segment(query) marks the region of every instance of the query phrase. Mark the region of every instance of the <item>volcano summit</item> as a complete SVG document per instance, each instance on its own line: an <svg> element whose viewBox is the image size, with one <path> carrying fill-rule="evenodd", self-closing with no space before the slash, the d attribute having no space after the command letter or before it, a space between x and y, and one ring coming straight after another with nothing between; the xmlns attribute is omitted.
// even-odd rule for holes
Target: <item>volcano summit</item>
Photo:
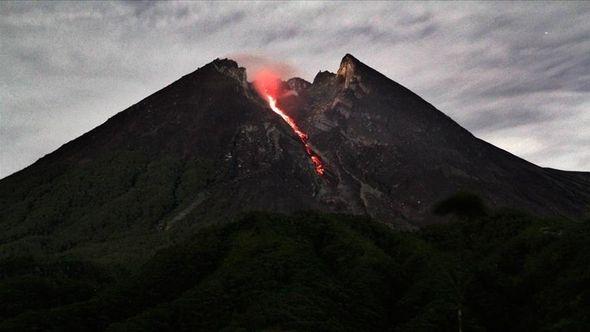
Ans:
<svg viewBox="0 0 590 332"><path fill-rule="evenodd" d="M16 244L34 247L43 246L49 250L82 250L89 243L100 246L120 238L182 230L228 219L243 211L258 210L287 213L303 210L365 215L399 229L414 229L439 220L431 214L433 204L459 191L476 193L492 207L516 207L543 216L579 217L587 212L590 199L590 174L541 168L477 138L420 97L364 64L351 55L345 55L336 73L320 71L311 83L299 78L273 82L272 90L260 90L246 79L246 70L230 59L217 59L112 117L102 125L72 141L23 170L0 181L2 215L0 239L5 254Z"/></svg>

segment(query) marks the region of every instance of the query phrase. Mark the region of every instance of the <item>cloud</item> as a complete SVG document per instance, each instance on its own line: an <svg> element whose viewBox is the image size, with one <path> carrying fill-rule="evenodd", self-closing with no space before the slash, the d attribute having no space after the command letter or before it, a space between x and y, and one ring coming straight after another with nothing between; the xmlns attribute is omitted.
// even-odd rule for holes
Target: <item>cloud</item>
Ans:
<svg viewBox="0 0 590 332"><path fill-rule="evenodd" d="M349 53L412 90L479 136L511 152L541 165L558 168L590 170L590 96L590 37L590 5L583 2L551 3L413 3L277 2L246 2L226 3L129 1L124 2L1 2L0 81L0 177L10 174L103 122L109 117L173 81L218 57L235 56L240 64L250 67L273 64L286 76L297 75L311 81L319 70L336 70L343 55Z"/></svg>
<svg viewBox="0 0 590 332"><path fill-rule="evenodd" d="M277 59L273 59L262 55L238 53L236 54L230 54L226 56L232 59L239 63L239 65L247 69L247 75L249 80L252 80L257 73L264 69L269 70L283 79L288 79L298 75L298 70L292 65L286 62Z"/></svg>

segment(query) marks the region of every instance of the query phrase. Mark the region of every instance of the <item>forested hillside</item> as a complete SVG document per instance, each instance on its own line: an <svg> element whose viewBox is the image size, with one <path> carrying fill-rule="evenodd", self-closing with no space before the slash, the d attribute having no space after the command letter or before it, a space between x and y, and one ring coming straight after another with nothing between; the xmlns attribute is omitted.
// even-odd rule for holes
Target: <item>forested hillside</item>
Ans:
<svg viewBox="0 0 590 332"><path fill-rule="evenodd" d="M209 331L311 331L473 331L589 331L590 322L590 223L540 219L513 211L486 211L476 198L458 196L439 205L436 212L452 215L452 222L427 227L417 232L399 232L364 218L341 215L247 213L237 221L203 229L182 242L161 250L139 268L128 270L116 264L63 257L32 256L5 258L0 262L0 330L87 331L169 331L186 330Z"/></svg>

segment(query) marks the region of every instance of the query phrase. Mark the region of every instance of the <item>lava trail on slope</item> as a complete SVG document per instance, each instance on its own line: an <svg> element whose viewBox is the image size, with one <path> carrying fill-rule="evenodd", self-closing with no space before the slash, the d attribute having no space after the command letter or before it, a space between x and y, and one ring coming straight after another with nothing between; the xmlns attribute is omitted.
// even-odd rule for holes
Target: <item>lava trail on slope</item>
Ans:
<svg viewBox="0 0 590 332"><path fill-rule="evenodd" d="M292 118L288 116L285 112L278 107L276 103L276 99L269 94L266 95L270 108L282 118L292 129L297 135L300 139L304 146L306 152L310 158L314 166L316 172L320 175L325 175L325 167L323 162L319 156L313 150L309 142L309 138L307 134L300 129Z"/></svg>
<svg viewBox="0 0 590 332"><path fill-rule="evenodd" d="M313 150L309 141L309 137L297 124L294 119L284 112L277 104L277 97L280 91L280 82L279 76L268 70L262 70L256 74L254 82L257 91L262 97L266 99L272 111L279 115L291 128L298 137L304 146L305 150L311 161L317 174L323 177L326 173L326 168L324 163L318 154Z"/></svg>

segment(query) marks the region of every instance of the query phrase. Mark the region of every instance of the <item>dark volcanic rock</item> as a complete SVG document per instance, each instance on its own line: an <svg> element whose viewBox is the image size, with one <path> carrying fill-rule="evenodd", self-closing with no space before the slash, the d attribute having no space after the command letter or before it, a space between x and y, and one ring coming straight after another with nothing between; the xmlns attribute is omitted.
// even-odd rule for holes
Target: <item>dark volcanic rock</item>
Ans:
<svg viewBox="0 0 590 332"><path fill-rule="evenodd" d="M288 80L287 83L290 89L300 94L306 91L312 84L303 79L299 78L300 77L296 77Z"/></svg>

